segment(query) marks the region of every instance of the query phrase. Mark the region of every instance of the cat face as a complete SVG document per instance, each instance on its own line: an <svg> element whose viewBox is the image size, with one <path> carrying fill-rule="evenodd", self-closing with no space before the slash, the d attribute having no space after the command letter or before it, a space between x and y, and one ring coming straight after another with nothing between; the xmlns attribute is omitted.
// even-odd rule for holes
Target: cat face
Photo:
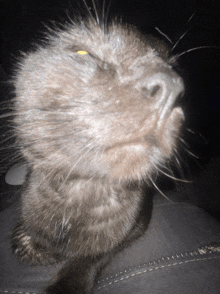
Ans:
<svg viewBox="0 0 220 294"><path fill-rule="evenodd" d="M107 30L91 20L85 23L70 26L63 32L50 37L50 44L45 47L39 47L36 51L29 54L22 61L15 80L16 90L16 113L17 135L19 139L23 155L32 163L35 168L41 168L45 170L53 168L68 170L69 174L78 174L88 177L107 177L114 180L140 180L151 175L154 170L170 158L176 146L184 115L181 107L175 107L175 101L184 91L183 81L173 69L170 60L168 49L161 43L149 36L143 37L135 29L115 24L109 25Z"/></svg>

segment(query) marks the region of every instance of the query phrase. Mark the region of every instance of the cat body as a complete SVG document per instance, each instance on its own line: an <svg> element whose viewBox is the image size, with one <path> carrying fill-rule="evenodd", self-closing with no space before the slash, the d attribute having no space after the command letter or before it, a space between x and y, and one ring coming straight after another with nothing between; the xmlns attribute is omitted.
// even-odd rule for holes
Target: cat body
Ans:
<svg viewBox="0 0 220 294"><path fill-rule="evenodd" d="M174 106L176 99L182 94L184 87L182 80L172 67L174 61L165 45L151 36L144 37L134 28L119 23L101 24L92 18L67 25L64 30L59 30L50 35L48 44L39 47L33 52L25 54L19 65L14 79L16 96L15 101L15 129L17 140L21 153L29 163L30 168L22 194L21 218L12 235L12 249L21 260L36 264L45 265L67 260L53 284L47 287L45 293L90 293L101 270L122 247L143 234L147 224L144 218L147 218L144 202L147 196L142 185L144 180L150 182L154 173L170 159L177 145L179 134L184 117L182 109Z"/></svg>

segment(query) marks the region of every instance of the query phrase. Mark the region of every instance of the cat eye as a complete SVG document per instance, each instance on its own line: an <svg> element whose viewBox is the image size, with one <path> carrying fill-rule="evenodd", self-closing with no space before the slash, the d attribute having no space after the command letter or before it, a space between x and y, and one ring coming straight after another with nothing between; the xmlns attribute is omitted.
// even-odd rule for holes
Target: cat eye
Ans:
<svg viewBox="0 0 220 294"><path fill-rule="evenodd" d="M88 51L84 50L81 48L79 47L81 46L72 45L74 46L69 46L68 45L67 50L73 51L71 52L76 53L80 55L87 55L87 54L91 56L91 55Z"/></svg>
<svg viewBox="0 0 220 294"><path fill-rule="evenodd" d="M83 55L87 55L92 58L95 59L97 59L95 56L87 51L82 50L78 50L76 53L83 56Z"/></svg>
<svg viewBox="0 0 220 294"><path fill-rule="evenodd" d="M78 54L83 55L90 54L86 51L82 51L80 50L76 52Z"/></svg>
<svg viewBox="0 0 220 294"><path fill-rule="evenodd" d="M77 46L73 45L75 46L68 47L68 50L70 50L78 55L81 55L82 57L86 55L87 55L96 61L98 66L103 69L108 69L108 67L107 63L103 62L99 57L94 54L92 54L89 52L80 48L81 47Z"/></svg>
<svg viewBox="0 0 220 294"><path fill-rule="evenodd" d="M94 55L87 51L83 50L78 50L75 52L79 55L83 56L87 55L92 58L95 59L97 59Z"/></svg>

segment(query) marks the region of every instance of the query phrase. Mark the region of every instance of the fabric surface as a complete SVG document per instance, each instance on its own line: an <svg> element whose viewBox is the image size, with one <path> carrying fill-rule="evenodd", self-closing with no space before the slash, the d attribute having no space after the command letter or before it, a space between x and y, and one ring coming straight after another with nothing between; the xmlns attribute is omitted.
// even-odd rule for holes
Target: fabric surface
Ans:
<svg viewBox="0 0 220 294"><path fill-rule="evenodd" d="M219 293L220 285L219 273L220 271L220 224L202 210L195 206L184 203L173 203L156 201L153 210L152 218L149 227L144 236L137 241L130 247L126 249L116 256L109 266L104 270L99 282L94 291L94 294L115 293L127 294L130 293L149 293L153 294L166 293L210 293L215 294ZM18 293L22 294L33 293L42 293L42 290L56 274L62 264L54 266L39 266L29 265L18 261L11 251L9 237L11 232L17 221L19 210L19 201L0 213L0 238L1 242L0 251L0 293Z"/></svg>

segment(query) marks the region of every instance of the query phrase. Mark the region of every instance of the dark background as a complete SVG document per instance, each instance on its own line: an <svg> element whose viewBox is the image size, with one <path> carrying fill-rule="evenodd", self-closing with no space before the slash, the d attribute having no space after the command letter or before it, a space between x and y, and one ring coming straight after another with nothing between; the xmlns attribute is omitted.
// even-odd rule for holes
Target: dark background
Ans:
<svg viewBox="0 0 220 294"><path fill-rule="evenodd" d="M210 48L198 50L184 54L179 60L181 72L186 84L186 97L185 97L187 126L193 133L186 131L185 139L191 150L199 158L192 158L183 153L182 162L185 176L193 180L193 183L184 185L180 184L176 186L175 192L186 200L194 203L204 208L220 220L220 43L220 0L214 0L172 0L168 1L162 0L112 0L109 9L109 17L115 16L122 17L126 21L135 25L145 34L150 33L166 40L154 27L157 27L172 40L174 45L185 32L188 32L179 42L173 53L180 54L190 49L202 46L210 46ZM31 50L33 42L37 42L42 38L46 23L51 26L51 20L62 22L68 19L67 14L71 17L75 14L82 14L86 9L82 0L75 1L59 0L6 0L0 2L1 42L0 60L1 66L1 80L8 80L13 72L13 68L20 51ZM161 183L161 188L169 193L173 188L173 183ZM3 90L0 97L2 101L9 99L10 95ZM91 2L87 0L88 7L92 7ZM108 9L108 1L106 1L106 12Z"/></svg>

